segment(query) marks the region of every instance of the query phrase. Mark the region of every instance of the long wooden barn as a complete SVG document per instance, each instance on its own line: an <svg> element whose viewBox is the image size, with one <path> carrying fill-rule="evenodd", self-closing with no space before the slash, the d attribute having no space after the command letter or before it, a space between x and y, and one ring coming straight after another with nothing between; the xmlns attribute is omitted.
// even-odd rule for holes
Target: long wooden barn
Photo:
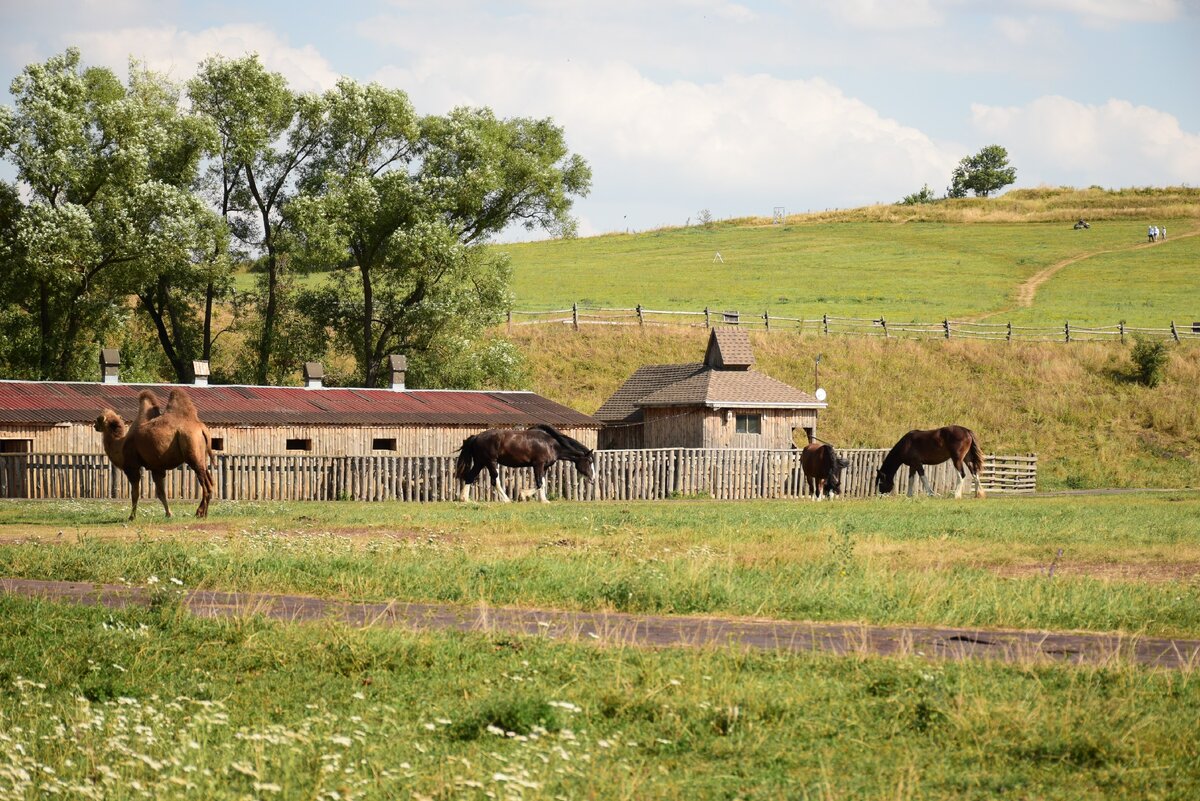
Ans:
<svg viewBox="0 0 1200 801"><path fill-rule="evenodd" d="M531 392L405 389L402 381L382 389L321 387L318 365L308 365L305 387L184 385L212 435L214 451L230 454L371 456L444 455L455 453L465 437L488 428L513 428L546 422L594 449L600 424L593 418ZM170 391L179 385L118 383L110 373L102 383L0 381L0 453L103 454L101 436L93 428L100 410L108 406L130 422L136 414L139 392L151 389L165 406Z"/></svg>

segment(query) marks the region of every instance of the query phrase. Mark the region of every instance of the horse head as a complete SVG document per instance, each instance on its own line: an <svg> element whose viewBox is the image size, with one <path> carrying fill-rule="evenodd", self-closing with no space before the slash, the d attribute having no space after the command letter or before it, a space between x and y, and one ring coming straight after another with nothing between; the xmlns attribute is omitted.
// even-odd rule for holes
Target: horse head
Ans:
<svg viewBox="0 0 1200 801"><path fill-rule="evenodd" d="M840 495L842 492L841 485L842 475L844 471L849 465L849 461L843 457L836 457L833 463L830 467L826 480L826 485L830 492Z"/></svg>
<svg viewBox="0 0 1200 801"><path fill-rule="evenodd" d="M894 488L894 474L889 474L882 469L877 470L877 475L876 479L878 492L882 495L888 494L892 492Z"/></svg>
<svg viewBox="0 0 1200 801"><path fill-rule="evenodd" d="M597 483L598 479L595 462L595 450L588 450L583 454L572 457L571 460L579 473L587 478L593 483Z"/></svg>

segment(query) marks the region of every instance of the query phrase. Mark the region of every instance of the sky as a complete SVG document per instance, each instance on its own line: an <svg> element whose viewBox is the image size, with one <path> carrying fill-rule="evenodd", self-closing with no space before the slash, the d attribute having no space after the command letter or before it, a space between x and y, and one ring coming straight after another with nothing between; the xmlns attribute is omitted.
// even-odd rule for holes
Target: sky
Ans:
<svg viewBox="0 0 1200 801"><path fill-rule="evenodd" d="M504 2L389 0L222 2L215 0L0 0L0 74L8 81L26 65L77 45L86 64L110 66L124 76L131 56L182 82L208 54L236 57L253 52L300 91L328 90L342 75L407 91L419 114L443 113L458 105L489 106L501 117L551 117L593 169L592 190L573 207L582 236L693 223L704 209L715 219L801 212L896 201L926 184L942 195L958 160L990 144L1004 145L1017 172L1016 187L1097 185L1107 187L1200 185L1200 0L794 0L730 2L723 0L511 0Z"/></svg>

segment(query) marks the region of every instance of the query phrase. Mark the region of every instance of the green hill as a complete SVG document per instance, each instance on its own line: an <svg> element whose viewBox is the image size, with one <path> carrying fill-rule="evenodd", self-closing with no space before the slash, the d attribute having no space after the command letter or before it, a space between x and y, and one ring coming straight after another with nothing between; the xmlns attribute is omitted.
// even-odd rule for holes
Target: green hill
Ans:
<svg viewBox="0 0 1200 801"><path fill-rule="evenodd" d="M746 313L815 318L825 314L855 317L885 317L896 322L978 318L1060 324L1066 319L1083 323L1164 326L1171 320L1200 319L1200 294L1195 291L1200 251L1200 189L1109 190L1019 189L996 199L947 201L919 206L884 206L791 217L778 226L765 219L743 219L702 226L500 246L513 260L515 308L535 310L580 305L678 310L737 310ZM1169 240L1148 246L1145 229L1152 223L1168 228ZM1093 223L1090 230L1072 230L1072 223L1081 216Z"/></svg>

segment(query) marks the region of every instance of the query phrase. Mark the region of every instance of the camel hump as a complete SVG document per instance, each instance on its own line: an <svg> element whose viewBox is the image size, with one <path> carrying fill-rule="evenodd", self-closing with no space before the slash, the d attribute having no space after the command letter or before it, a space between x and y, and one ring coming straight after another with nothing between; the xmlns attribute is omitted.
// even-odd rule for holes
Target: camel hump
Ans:
<svg viewBox="0 0 1200 801"><path fill-rule="evenodd" d="M166 409L166 413L192 418L198 418L196 409L190 397L187 392L181 389L173 389L170 393Z"/></svg>
<svg viewBox="0 0 1200 801"><path fill-rule="evenodd" d="M139 408L137 416L134 422L135 426L141 423L151 420L160 416L161 411L157 397L153 391L149 390L143 390L138 394Z"/></svg>

